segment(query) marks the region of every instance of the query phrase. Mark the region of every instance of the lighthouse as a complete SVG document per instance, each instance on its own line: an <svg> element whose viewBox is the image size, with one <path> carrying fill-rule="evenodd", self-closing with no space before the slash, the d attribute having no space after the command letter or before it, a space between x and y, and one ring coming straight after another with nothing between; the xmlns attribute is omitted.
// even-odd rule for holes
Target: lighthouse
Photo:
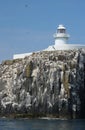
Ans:
<svg viewBox="0 0 85 130"><path fill-rule="evenodd" d="M62 45L63 47L63 45L68 43L69 34L66 33L66 29L63 25L59 25L55 34L53 35L55 40L55 46L60 45Z"/></svg>
<svg viewBox="0 0 85 130"><path fill-rule="evenodd" d="M54 41L55 44L51 46L48 47L47 50L69 50L78 49L82 48L85 49L85 45L79 44L69 44L68 41L70 36L66 31L66 27L65 29L64 25L60 24L57 28L57 30L55 34L53 35L54 39L55 43Z"/></svg>
<svg viewBox="0 0 85 130"><path fill-rule="evenodd" d="M49 46L46 50L45 48L46 51L50 51L53 50L51 51L60 50L67 50L76 48L72 45L68 44L68 41L70 36L66 31L66 27L65 29L64 25L60 24L61 25L58 25L56 32L56 34L55 32L53 36L54 38L54 45Z"/></svg>

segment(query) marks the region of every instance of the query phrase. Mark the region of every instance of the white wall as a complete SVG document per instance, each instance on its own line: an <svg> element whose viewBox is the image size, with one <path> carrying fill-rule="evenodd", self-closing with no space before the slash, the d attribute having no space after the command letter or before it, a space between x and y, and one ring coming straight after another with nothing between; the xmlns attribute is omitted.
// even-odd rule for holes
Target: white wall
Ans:
<svg viewBox="0 0 85 130"><path fill-rule="evenodd" d="M15 54L13 55L13 59L17 59L24 58L27 56L31 55L33 53L24 53L22 54Z"/></svg>

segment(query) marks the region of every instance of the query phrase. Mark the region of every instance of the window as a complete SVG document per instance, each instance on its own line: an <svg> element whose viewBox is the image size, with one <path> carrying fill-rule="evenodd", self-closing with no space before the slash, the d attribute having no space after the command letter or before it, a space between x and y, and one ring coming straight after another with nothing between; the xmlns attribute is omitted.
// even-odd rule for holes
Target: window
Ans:
<svg viewBox="0 0 85 130"><path fill-rule="evenodd" d="M56 32L61 33L65 33L65 29L58 29L58 31Z"/></svg>

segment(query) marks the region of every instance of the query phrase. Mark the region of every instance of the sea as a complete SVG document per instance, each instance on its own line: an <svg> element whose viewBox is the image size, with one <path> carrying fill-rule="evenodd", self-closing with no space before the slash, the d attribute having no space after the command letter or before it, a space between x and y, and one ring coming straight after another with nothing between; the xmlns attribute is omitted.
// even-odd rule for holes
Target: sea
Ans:
<svg viewBox="0 0 85 130"><path fill-rule="evenodd" d="M78 119L74 120L67 120L61 119L63 120L57 119L49 119L51 118L45 119L12 119L4 118L0 118L0 130L85 130L85 120Z"/></svg>

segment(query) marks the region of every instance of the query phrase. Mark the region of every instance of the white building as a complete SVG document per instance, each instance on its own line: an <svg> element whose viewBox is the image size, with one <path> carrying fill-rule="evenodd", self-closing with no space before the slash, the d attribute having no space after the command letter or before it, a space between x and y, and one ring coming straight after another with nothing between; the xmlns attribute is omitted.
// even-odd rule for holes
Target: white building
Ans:
<svg viewBox="0 0 85 130"><path fill-rule="evenodd" d="M51 46L50 46L44 50L42 51L49 51L62 50L68 50L77 49L84 48L85 50L85 45L77 44L68 44L68 40L70 36L68 36L70 35L66 33L66 29L63 25L59 25L55 34L53 35L55 40L55 44ZM33 53L25 53L23 54L15 54L13 55L13 59L23 58L32 54Z"/></svg>
<svg viewBox="0 0 85 130"><path fill-rule="evenodd" d="M68 40L70 36L68 36L70 35L66 33L66 29L63 25L59 25L55 34L53 35L55 40L55 44L51 46L49 46L46 50L45 48L46 51L50 50L48 51L53 50L67 50L76 49L85 48L85 45L77 44L68 44Z"/></svg>

